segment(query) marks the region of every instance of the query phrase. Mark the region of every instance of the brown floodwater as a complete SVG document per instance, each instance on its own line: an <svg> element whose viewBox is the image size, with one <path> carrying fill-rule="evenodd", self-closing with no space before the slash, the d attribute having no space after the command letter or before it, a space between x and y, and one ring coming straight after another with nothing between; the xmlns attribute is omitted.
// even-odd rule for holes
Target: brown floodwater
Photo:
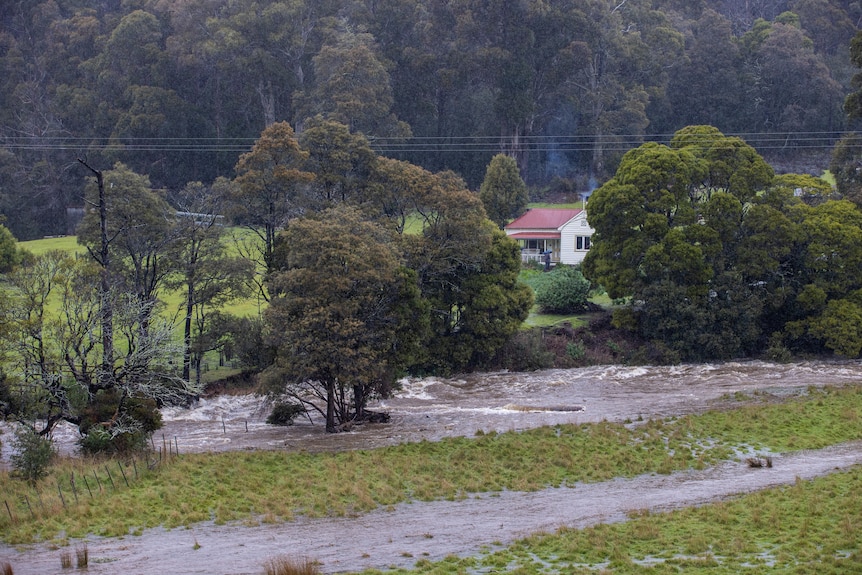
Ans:
<svg viewBox="0 0 862 575"><path fill-rule="evenodd" d="M411 503L353 518L303 519L284 524L256 526L199 524L187 529L150 529L139 535L118 539L90 537L87 542L90 560L89 573L159 574L166 573L262 573L265 560L282 554L319 560L325 573L411 564L422 558L439 559L449 554L466 555L537 532L623 520L633 509L661 510L700 504L736 494L816 476L862 463L862 441L814 452L775 456L772 469L750 469L743 463L728 463L712 469L550 489L534 493L509 492L477 496L454 502ZM165 426L156 436L156 444L173 443L182 452L267 449L286 450L331 450L365 448L484 432L516 430L545 425L599 421L627 421L697 412L734 403L741 393L780 397L802 394L811 386L856 384L862 379L862 362L809 362L786 364L736 362L659 367L608 366L527 373L474 374L453 378L406 379L394 397L380 401L370 408L391 413L391 423L360 426L345 434L326 434L320 422L301 421L289 428L266 426L267 404L255 396L224 396L201 400L190 409L168 409L163 412ZM0 561L9 561L17 575L61 573L60 551L41 544L18 550L0 544ZM72 429L60 429L54 439L63 451L74 451L75 439ZM8 445L4 443L3 459L8 461Z"/></svg>

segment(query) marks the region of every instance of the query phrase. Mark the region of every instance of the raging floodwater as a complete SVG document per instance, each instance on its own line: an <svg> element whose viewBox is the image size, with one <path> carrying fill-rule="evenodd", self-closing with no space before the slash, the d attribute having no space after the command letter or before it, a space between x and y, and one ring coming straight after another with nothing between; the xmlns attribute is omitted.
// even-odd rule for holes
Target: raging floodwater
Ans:
<svg viewBox="0 0 862 575"><path fill-rule="evenodd" d="M247 449L334 450L377 447L425 439L431 441L451 436L474 436L478 430L503 432L556 424L593 422L605 420L618 422L699 412L721 404L737 394L758 392L781 397L805 392L809 386L840 385L862 381L862 362L808 362L789 364L758 362L731 362L727 363L653 367L606 366L521 373L472 374L453 378L406 379L394 397L369 406L372 410L389 412L392 420L387 424L364 425L349 433L327 434L319 420L313 424L300 419L291 428L275 428L264 423L270 409L262 399L254 397L220 397L202 400L192 410L174 409L164 411L165 428L157 433L156 441L174 439L181 452Z"/></svg>
<svg viewBox="0 0 862 575"><path fill-rule="evenodd" d="M265 559L281 554L320 560L326 573L392 565L409 566L421 558L438 559L450 554L469 555L494 542L507 543L537 531L551 531L563 525L575 527L625 519L627 512L637 509L658 510L700 504L730 495L817 476L862 462L862 443L858 442L816 452L776 457L773 469L749 469L738 462L703 471L645 477L529 493L507 493L452 502L414 503L356 518L308 520L259 527L202 525L172 531L154 530L122 539L89 539L90 573L138 573L143 575L169 573L262 573ZM226 396L202 400L190 410L164 410L165 425L155 442L173 441L182 452L251 449L311 450L367 448L410 441L475 434L477 430L508 431L546 425L604 420L623 421L696 412L729 402L735 394L760 393L782 397L802 393L810 386L857 384L862 378L860 362L806 362L787 365L755 362L660 367L603 367L523 373L476 374L452 379L427 378L404 381L402 391L370 408L391 413L390 424L366 425L336 436L326 434L321 425L303 421L290 428L274 428L264 423L269 408L259 398ZM22 552L0 545L0 560L10 561L16 574L60 573L59 552L39 545ZM74 434L64 429L55 439L69 451L74 446Z"/></svg>

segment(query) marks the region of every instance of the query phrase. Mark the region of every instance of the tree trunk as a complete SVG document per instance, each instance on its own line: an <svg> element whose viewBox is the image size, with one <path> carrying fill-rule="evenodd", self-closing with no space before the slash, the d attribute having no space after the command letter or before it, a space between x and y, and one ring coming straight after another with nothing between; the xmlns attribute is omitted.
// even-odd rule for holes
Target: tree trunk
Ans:
<svg viewBox="0 0 862 575"><path fill-rule="evenodd" d="M326 431L332 433L337 432L335 401L336 403L335 390L335 383L330 381L326 383L327 400L326 411Z"/></svg>
<svg viewBox="0 0 862 575"><path fill-rule="evenodd" d="M189 381L191 369L192 352L191 350L192 328L192 321L194 294L194 287L189 285L187 294L186 307L186 314L184 324L184 343L183 366L182 376L184 380Z"/></svg>
<svg viewBox="0 0 862 575"><path fill-rule="evenodd" d="M260 99L263 112L265 127L268 127L275 123L275 98L272 89L271 83L267 82L266 87L262 81L261 79L257 89Z"/></svg>
<svg viewBox="0 0 862 575"><path fill-rule="evenodd" d="M355 414L355 419L358 421L362 421L365 416L364 403L365 405L365 398L364 387L361 385L353 385L354 396Z"/></svg>

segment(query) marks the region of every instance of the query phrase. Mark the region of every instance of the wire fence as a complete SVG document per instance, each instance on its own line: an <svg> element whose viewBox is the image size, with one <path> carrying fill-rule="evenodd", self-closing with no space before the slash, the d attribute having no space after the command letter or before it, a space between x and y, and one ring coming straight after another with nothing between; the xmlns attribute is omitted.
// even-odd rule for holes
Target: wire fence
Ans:
<svg viewBox="0 0 862 575"><path fill-rule="evenodd" d="M16 494L3 498L3 508L0 512L0 531L25 521L36 521L54 516L98 498L114 494L122 490L131 488L134 484L176 458L180 456L178 438L168 439L163 434L161 444L151 439L152 452L125 460L112 460L97 464L77 463L72 470L61 472L51 478L18 490Z"/></svg>

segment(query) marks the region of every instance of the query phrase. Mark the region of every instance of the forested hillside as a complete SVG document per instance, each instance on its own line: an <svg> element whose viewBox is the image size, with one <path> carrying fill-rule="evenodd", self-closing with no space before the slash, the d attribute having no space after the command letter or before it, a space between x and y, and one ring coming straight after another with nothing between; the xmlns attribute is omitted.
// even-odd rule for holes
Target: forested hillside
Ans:
<svg viewBox="0 0 862 575"><path fill-rule="evenodd" d="M555 185L586 191L613 174L623 153L649 140L667 141L675 130L693 124L711 124L726 134L739 134L776 166L825 168L833 144L849 127L841 106L851 87L850 42L862 18L862 4L844 0L220 0L7 0L0 4L0 211L19 240L68 232L67 208L83 208L84 179L90 175L75 159L106 170L119 161L149 178L154 187L177 191L190 181L211 182L220 175L233 178L236 162L270 124L287 120L300 134L307 119L321 114L367 136L378 154L409 161L433 171L452 169L477 190L491 156L503 152L516 158L523 177L532 187Z"/></svg>

